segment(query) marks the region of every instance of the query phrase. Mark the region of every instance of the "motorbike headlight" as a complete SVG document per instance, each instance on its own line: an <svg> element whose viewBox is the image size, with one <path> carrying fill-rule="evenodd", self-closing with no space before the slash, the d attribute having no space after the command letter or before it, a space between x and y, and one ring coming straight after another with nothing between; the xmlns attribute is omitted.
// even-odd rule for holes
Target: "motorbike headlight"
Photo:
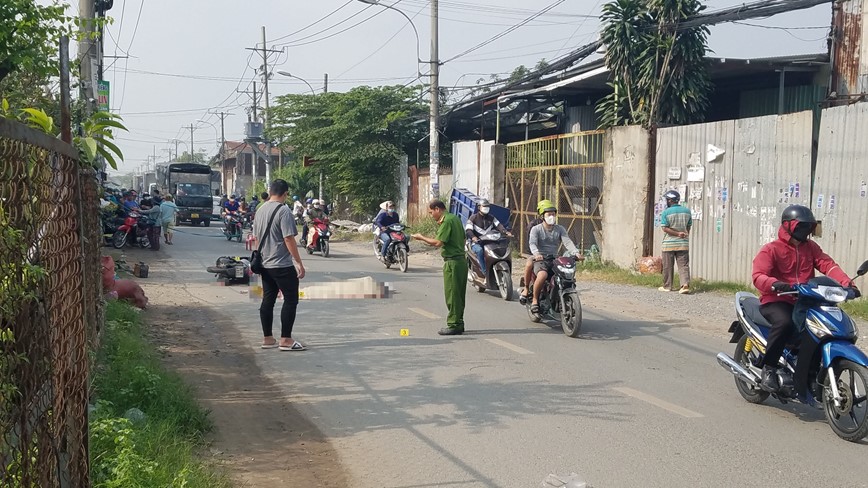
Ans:
<svg viewBox="0 0 868 488"><path fill-rule="evenodd" d="M573 267L557 266L557 269L562 273L568 276L571 276L575 274L577 268Z"/></svg>
<svg viewBox="0 0 868 488"><path fill-rule="evenodd" d="M821 339L828 335L831 335L831 331L824 325L813 319L809 318L805 321L810 331L816 336Z"/></svg>
<svg viewBox="0 0 868 488"><path fill-rule="evenodd" d="M832 303L840 303L846 301L848 297L848 293L845 289L841 287L837 287L821 285L817 287L817 293L824 297L825 300Z"/></svg>

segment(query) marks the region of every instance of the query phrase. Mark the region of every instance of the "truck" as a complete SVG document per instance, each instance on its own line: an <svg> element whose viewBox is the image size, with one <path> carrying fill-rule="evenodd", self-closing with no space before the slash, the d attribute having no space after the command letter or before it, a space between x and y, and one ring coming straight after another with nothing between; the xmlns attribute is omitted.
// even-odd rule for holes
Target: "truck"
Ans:
<svg viewBox="0 0 868 488"><path fill-rule="evenodd" d="M158 179L163 187L164 192L173 195L178 211L176 217L176 225L185 222L190 222L194 227L203 222L206 227L211 225L212 209L211 169L208 165L195 163L171 163L167 165L158 165Z"/></svg>

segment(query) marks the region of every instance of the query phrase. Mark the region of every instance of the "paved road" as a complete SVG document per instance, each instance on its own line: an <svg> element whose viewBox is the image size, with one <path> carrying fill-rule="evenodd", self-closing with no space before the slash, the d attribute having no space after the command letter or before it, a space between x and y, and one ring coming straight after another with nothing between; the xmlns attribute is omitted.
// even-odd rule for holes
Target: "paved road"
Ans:
<svg viewBox="0 0 868 488"><path fill-rule="evenodd" d="M215 229L181 227L176 246L164 248L172 258L152 263L153 277L187 281L189 290L204 297L223 314L232 314L263 370L334 443L355 487L536 487L550 473L580 473L597 487L868 486L867 446L839 441L826 424L821 411L797 405L749 405L738 395L731 376L716 364L715 353L733 348L718 336L607 312L586 302L582 338L570 339L557 329L530 323L522 306L468 290L467 333L460 337L438 337L445 315L440 272L436 267L419 267L420 256L411 254L411 269L405 274L386 269L358 244L334 244L332 257L304 256L308 274L303 285L369 276L392 284L396 294L387 300L304 300L300 306L295 336L310 347L302 354L259 349L258 305L236 287L213 287L203 268L221 254L247 254L242 244L225 242ZM410 330L409 337L400 337L402 327Z"/></svg>

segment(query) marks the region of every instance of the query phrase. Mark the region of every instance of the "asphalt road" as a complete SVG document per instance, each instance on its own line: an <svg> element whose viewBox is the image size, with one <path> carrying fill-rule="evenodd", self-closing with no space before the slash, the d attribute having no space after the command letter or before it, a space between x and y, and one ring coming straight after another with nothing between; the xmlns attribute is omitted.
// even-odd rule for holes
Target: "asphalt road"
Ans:
<svg viewBox="0 0 868 488"><path fill-rule="evenodd" d="M390 284L395 295L381 300L302 300L294 335L310 348L303 353L259 349L258 301L252 300L242 287L216 287L204 268L220 255L247 255L243 245L220 238L219 229L180 227L175 246L166 246L161 253L172 257L153 262L151 275L186 282L188 291L204 298L220 313L235 316L235 325L255 352L259 365L295 404L332 440L355 487L537 487L549 473L579 473L596 487L868 486L867 446L841 441L826 424L822 411L795 404L783 405L771 399L764 405L749 405L737 393L731 375L715 363L716 352L734 350L720 335L614 314L585 302L583 333L579 340L566 337L557 325L531 324L522 305L468 289L465 336L438 337L446 313L440 270L412 252L408 273L384 269L367 248L355 243L334 244L331 258L303 255L308 274L301 287L368 276ZM399 329L409 329L409 336L402 337Z"/></svg>

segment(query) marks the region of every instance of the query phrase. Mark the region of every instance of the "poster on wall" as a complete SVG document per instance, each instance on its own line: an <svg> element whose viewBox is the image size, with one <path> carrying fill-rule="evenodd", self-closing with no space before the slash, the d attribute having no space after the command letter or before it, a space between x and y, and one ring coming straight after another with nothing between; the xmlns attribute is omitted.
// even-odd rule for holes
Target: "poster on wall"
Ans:
<svg viewBox="0 0 868 488"><path fill-rule="evenodd" d="M670 167L668 170L668 179L673 180L680 180L682 176L682 168L680 167Z"/></svg>
<svg viewBox="0 0 868 488"><path fill-rule="evenodd" d="M705 170L704 166L700 165L696 165L687 167L687 182L703 182L705 178Z"/></svg>

